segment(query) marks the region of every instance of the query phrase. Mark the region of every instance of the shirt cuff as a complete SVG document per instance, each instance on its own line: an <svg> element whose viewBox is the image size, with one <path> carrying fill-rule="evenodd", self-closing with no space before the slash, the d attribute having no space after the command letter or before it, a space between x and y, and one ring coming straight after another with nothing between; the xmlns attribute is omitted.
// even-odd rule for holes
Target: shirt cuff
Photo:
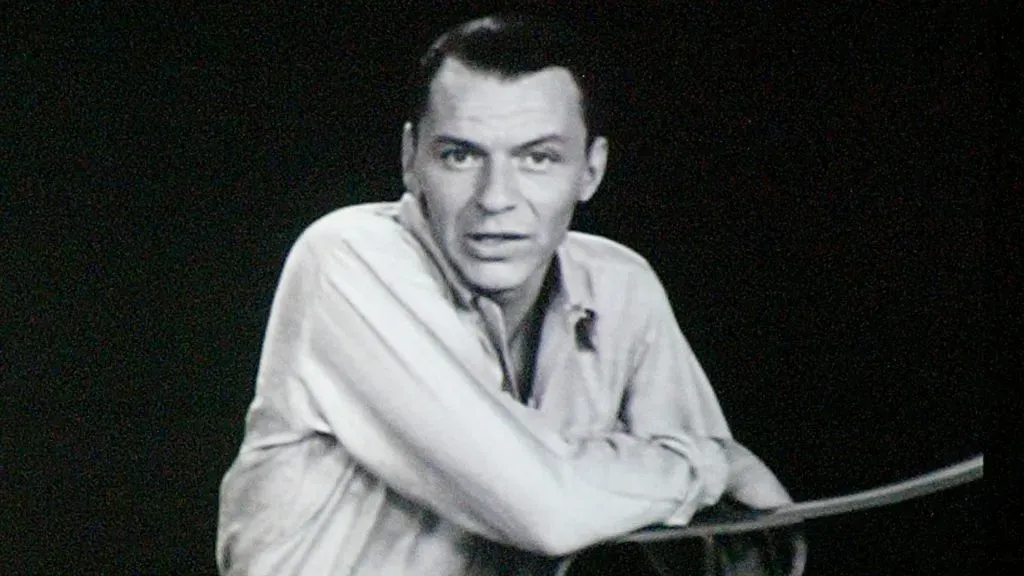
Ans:
<svg viewBox="0 0 1024 576"><path fill-rule="evenodd" d="M691 484L678 508L664 523L670 526L679 526L688 524L698 509L715 504L723 496L728 480L728 466L723 441L716 438L692 438L688 443L675 438L658 438L665 446L687 456L691 463Z"/></svg>

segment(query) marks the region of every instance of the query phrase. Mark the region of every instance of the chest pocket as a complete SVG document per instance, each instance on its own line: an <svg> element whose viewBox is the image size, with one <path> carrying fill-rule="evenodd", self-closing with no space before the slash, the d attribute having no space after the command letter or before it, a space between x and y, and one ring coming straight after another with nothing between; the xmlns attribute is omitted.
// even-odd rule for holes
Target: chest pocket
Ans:
<svg viewBox="0 0 1024 576"><path fill-rule="evenodd" d="M535 386L536 395L531 399L531 404L538 409L564 433L571 435L582 435L612 431L621 426L618 417L623 398L624 384L614 375L614 368L597 351L577 346L575 340L566 338L556 350L545 350L543 346L538 361Z"/></svg>

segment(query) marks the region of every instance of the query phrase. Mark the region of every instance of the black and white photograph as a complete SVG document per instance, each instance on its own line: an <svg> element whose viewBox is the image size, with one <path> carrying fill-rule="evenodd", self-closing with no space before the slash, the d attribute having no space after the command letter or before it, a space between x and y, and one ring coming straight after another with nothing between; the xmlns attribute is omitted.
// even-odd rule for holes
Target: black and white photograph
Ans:
<svg viewBox="0 0 1024 576"><path fill-rule="evenodd" d="M987 3L835 2L185 2L12 2L0 9L0 197L3 201L3 445L0 463L0 573L5 575L416 576L816 576L989 574L1009 562L1006 550L989 548L988 532L1007 533L984 505L983 461L995 335L990 302L1015 279L992 260L1000 155L1009 120Z"/></svg>

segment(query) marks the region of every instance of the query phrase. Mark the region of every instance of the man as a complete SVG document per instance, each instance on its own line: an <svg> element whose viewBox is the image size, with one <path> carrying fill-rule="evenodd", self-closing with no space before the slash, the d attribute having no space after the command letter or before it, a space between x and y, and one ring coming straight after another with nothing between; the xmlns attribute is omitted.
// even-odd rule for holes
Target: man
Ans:
<svg viewBox="0 0 1024 576"><path fill-rule="evenodd" d="M609 142L594 133L593 71L584 69L586 53L567 32L524 20L487 18L460 26L437 41L422 62L423 77L410 122L403 129L401 161L406 192L398 202L347 207L322 218L305 231L288 256L272 310L241 452L223 480L217 555L222 574L401 575L551 574L558 557L652 524L682 524L726 493L752 507L774 507L790 500L766 466L733 440L709 383L677 325L657 276L641 257L612 241L568 231L575 206L595 195L605 171Z"/></svg>

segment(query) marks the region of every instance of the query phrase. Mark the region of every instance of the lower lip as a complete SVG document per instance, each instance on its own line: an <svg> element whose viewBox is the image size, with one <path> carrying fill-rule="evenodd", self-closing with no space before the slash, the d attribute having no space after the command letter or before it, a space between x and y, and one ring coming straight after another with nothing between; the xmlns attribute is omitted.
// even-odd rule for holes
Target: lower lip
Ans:
<svg viewBox="0 0 1024 576"><path fill-rule="evenodd" d="M527 237L498 237L494 236L482 237L466 236L466 242L467 248L471 255L484 259L501 259L512 256L514 252L518 251L528 239Z"/></svg>

